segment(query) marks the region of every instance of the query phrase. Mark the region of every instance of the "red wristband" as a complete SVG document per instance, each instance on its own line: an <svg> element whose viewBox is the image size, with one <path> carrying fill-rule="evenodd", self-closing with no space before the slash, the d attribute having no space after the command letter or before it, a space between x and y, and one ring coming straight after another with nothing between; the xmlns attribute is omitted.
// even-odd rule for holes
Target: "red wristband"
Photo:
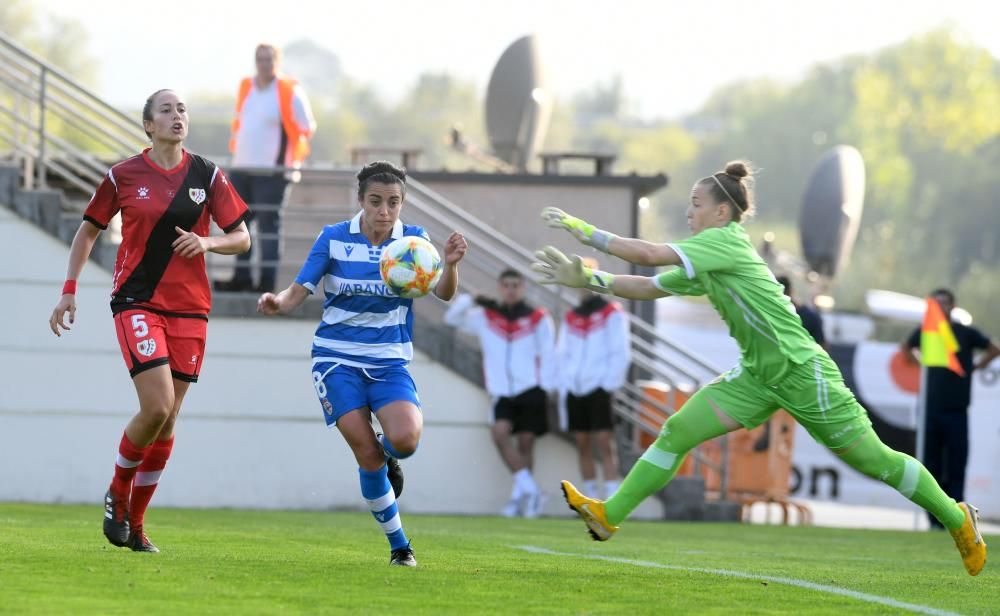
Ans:
<svg viewBox="0 0 1000 616"><path fill-rule="evenodd" d="M66 280L62 290L62 294L71 294L75 295L77 290L77 280Z"/></svg>

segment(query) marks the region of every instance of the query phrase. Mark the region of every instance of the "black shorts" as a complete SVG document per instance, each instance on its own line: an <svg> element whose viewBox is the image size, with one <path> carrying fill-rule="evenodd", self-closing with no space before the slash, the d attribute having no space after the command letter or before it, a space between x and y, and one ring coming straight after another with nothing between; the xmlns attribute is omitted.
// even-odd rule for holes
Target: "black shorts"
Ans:
<svg viewBox="0 0 1000 616"><path fill-rule="evenodd" d="M591 432L612 429L611 393L599 388L587 394L579 397L571 393L567 394L568 427L569 431Z"/></svg>
<svg viewBox="0 0 1000 616"><path fill-rule="evenodd" d="M513 397L502 397L497 400L494 407L494 421L507 420L512 424L512 433L531 432L538 436L545 434L547 430L547 395L541 387L535 387Z"/></svg>

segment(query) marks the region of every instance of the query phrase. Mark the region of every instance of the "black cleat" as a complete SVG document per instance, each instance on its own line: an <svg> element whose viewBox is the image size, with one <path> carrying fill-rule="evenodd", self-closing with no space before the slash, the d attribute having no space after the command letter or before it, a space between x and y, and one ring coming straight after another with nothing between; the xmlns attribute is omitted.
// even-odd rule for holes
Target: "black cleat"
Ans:
<svg viewBox="0 0 1000 616"><path fill-rule="evenodd" d="M412 549L408 543L405 547L394 550L391 552L390 565L412 567L418 566Z"/></svg>
<svg viewBox="0 0 1000 616"><path fill-rule="evenodd" d="M125 546L129 539L130 530L128 518L128 502L117 499L109 489L105 496L105 509L103 525L103 530L104 534L110 543L118 547Z"/></svg>
<svg viewBox="0 0 1000 616"><path fill-rule="evenodd" d="M403 491L404 481L404 475L398 460L386 453L383 445L383 451L385 458L387 469L387 477L393 490L395 498L398 499ZM381 445L384 438L384 434L378 433L376 436Z"/></svg>
<svg viewBox="0 0 1000 616"><path fill-rule="evenodd" d="M402 493L404 482L404 475L398 460L392 457L386 457L387 473L387 477L392 487L396 499L398 499Z"/></svg>
<svg viewBox="0 0 1000 616"><path fill-rule="evenodd" d="M127 546L133 551L139 552L158 553L159 549L151 542L144 532L142 526L137 526L130 534L128 539Z"/></svg>

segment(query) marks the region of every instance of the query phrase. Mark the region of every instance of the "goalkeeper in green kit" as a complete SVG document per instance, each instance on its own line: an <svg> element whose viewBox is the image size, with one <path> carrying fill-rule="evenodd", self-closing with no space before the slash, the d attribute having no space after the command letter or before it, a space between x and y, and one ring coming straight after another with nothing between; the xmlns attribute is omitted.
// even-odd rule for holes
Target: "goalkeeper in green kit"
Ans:
<svg viewBox="0 0 1000 616"><path fill-rule="evenodd" d="M741 363L701 389L665 422L658 437L629 471L617 492L605 501L589 498L565 480L561 484L569 506L581 516L595 540L606 541L618 530L618 525L647 497L664 487L673 477L688 452L701 443L742 427L750 429L762 424L776 410L783 407L817 440L857 471L884 482L936 517L952 534L968 574L977 575L986 562L986 546L978 530L976 508L948 497L920 462L883 444L872 428L866 412L846 386L836 364L808 335L783 289L753 247L741 223L753 213L750 171L745 163L738 161L694 184L686 217L693 236L674 243L661 244L615 236L553 207L541 212L548 226L565 229L583 243L637 265L678 266L653 277L614 275L584 267L579 256L568 257L551 246L537 253L533 269L540 274L541 282L579 288L631 299L650 300L671 295L706 296L725 322L741 353Z"/></svg>

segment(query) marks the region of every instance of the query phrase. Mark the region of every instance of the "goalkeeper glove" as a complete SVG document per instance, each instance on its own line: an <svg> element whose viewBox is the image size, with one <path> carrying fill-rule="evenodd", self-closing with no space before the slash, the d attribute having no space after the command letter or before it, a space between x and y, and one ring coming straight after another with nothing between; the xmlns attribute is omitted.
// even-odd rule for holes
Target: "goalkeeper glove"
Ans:
<svg viewBox="0 0 1000 616"><path fill-rule="evenodd" d="M557 284L573 288L585 288L598 293L611 294L614 276L609 273L585 267L579 255L574 255L570 258L552 246L548 246L534 254L538 260L531 265L532 269L540 274L539 283L544 284Z"/></svg>
<svg viewBox="0 0 1000 616"><path fill-rule="evenodd" d="M609 243L617 236L609 232L601 230L581 219L571 216L559 208L547 207L542 210L541 215L546 224L551 227L564 229L568 231L581 242L606 253L609 251Z"/></svg>

